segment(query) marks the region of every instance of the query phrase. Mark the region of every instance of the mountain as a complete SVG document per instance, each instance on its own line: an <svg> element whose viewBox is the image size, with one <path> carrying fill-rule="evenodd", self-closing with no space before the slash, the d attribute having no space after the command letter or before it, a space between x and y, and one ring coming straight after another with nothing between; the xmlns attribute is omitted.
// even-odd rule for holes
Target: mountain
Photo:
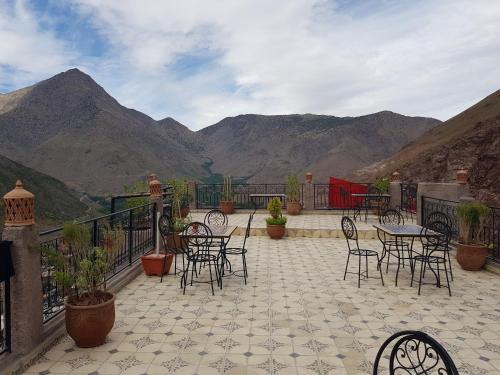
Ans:
<svg viewBox="0 0 500 375"><path fill-rule="evenodd" d="M441 122L430 118L404 116L393 112L385 111L360 117L338 117L312 114L267 116L261 115L242 115L223 119L219 123L200 130L206 145L205 154L213 160L212 168L218 172L235 176L245 176L255 182L283 182L288 174L312 171L316 182L327 182L329 176L343 177L357 169L389 156L414 139Z"/></svg>
<svg viewBox="0 0 500 375"><path fill-rule="evenodd" d="M329 175L343 177L351 171L387 157L438 123L435 119L405 116L386 111L359 117L339 117L307 114L274 116L246 115L226 118L216 124L195 132L170 117L157 121L142 113L122 106L89 76L77 69L71 69L34 85L8 94L0 94L0 154L60 180L75 190L97 196L123 192L123 186L142 180L152 170L164 179L175 176L214 181L220 178L220 174L228 174L255 182L283 182L288 173L312 171L317 182L326 181Z"/></svg>
<svg viewBox="0 0 500 375"><path fill-rule="evenodd" d="M66 186L60 181L31 169L0 155L0 196L3 197L6 193L14 188L17 180L20 179L26 189L35 194L35 219L38 225L43 226L51 225L66 220L74 219L84 216L87 210L87 206L81 202L77 193ZM3 221L4 208L2 199L0 211L0 221Z"/></svg>
<svg viewBox="0 0 500 375"><path fill-rule="evenodd" d="M404 179L411 181L424 181L447 182L454 180L457 169L464 167L470 171L470 184L473 190L479 198L500 205L500 89L473 106L422 135L391 157L362 169L354 174L360 178L372 179L377 176L387 175L398 169Z"/></svg>
<svg viewBox="0 0 500 375"><path fill-rule="evenodd" d="M154 171L162 176L202 176L206 171L201 167L205 160L183 144L191 142L183 138L186 133L193 133L174 120L168 119L158 122L140 112L123 107L89 76L75 68L32 86L9 94L0 95L0 145L3 155L64 181L70 187L95 195L123 192L123 185L145 178L149 171Z"/></svg>

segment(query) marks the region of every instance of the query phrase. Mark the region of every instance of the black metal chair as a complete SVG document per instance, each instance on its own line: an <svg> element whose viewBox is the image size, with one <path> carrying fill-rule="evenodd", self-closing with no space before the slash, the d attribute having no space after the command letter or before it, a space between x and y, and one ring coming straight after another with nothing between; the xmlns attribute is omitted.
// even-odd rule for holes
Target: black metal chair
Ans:
<svg viewBox="0 0 500 375"><path fill-rule="evenodd" d="M452 221L450 217L444 213L437 211L433 211L424 218L423 226L427 226L427 223L439 222L446 223L449 227L449 232L450 240L442 244L446 247L439 247L434 251L440 251L444 252L448 259L448 265L452 281L454 280L451 262L451 258L450 253L451 250L449 245L451 240L452 232Z"/></svg>
<svg viewBox="0 0 500 375"><path fill-rule="evenodd" d="M410 267L412 266L410 252L410 243L403 241L399 241L389 236L384 232L380 230L377 230L377 235L383 246L383 253L382 258L387 255L386 269L386 273L388 272L390 255L392 255L396 257L398 261L398 270L402 263L404 268L404 262L407 258L410 262ZM380 224L389 225L404 225L404 218L398 210L392 209L387 209L379 217ZM396 280L396 286L397 284L397 278Z"/></svg>
<svg viewBox="0 0 500 375"><path fill-rule="evenodd" d="M348 250L348 256L346 264L344 276L344 280L345 280L351 255L358 257L358 288L360 287L360 283L361 277L365 278L369 278L368 271L368 257L377 257L377 267L380 273L380 276L383 286L384 282L380 266L380 261L378 252L374 250L364 249L359 248L358 235L356 227L353 221L348 217L344 216L341 223L342 225L342 230L347 242ZM365 256L365 271L361 272L361 258ZM354 242L355 246L351 247L351 242Z"/></svg>
<svg viewBox="0 0 500 375"><path fill-rule="evenodd" d="M169 214L165 214L160 217L158 224L158 229L162 238L164 251L165 255L172 254L174 258L174 275L177 275L177 271L184 272L185 266L184 253L182 240L179 236L174 230L174 219ZM177 269L177 258L178 254L182 256L182 269ZM167 256L165 258L162 271L166 270L165 269L167 261ZM162 272L160 282L164 281L163 280L164 272Z"/></svg>
<svg viewBox="0 0 500 375"><path fill-rule="evenodd" d="M441 265L443 266L445 274L449 296L451 297L451 291L447 265L449 260L449 253L442 250L449 247L448 246L451 236L451 231L449 226L446 222L434 221L436 222L427 223L425 227L422 228L421 234L421 238L423 253L419 255L414 256L413 259L411 286L413 286L414 275L416 268L416 263L420 262L419 286L418 293L420 296L421 288L427 267L430 269L436 278L436 285L441 288ZM435 235L437 232L439 235ZM436 269L433 268L434 265Z"/></svg>
<svg viewBox="0 0 500 375"><path fill-rule="evenodd" d="M200 222L192 222L185 227L182 233L181 238L185 240L186 246L182 246L187 262L187 266L181 280L181 286L183 286L183 295L185 292L190 268L191 270L191 286L193 283L194 273L198 276L201 271L197 272L196 265L201 265L208 266L210 277L210 281L212 293L214 296L213 277L212 268L213 266L217 284L221 286L219 267L220 251L216 254L210 251L210 246L213 240L213 236L212 232L208 226Z"/></svg>
<svg viewBox="0 0 500 375"><path fill-rule="evenodd" d="M221 210L217 209L213 209L206 214L204 220L204 224L207 225L216 225L220 226L229 224L228 223L228 219L226 214L224 214Z"/></svg>
<svg viewBox="0 0 500 375"><path fill-rule="evenodd" d="M247 273L246 255L247 251L246 246L246 241L250 236L251 225L253 218L253 212L249 217L242 246L240 247L225 247L223 250L223 257L222 262L225 262L228 255L241 255L242 257L243 275L245 284L247 283L248 271ZM235 273L239 271L232 271L232 266L230 262L226 262L230 268L230 272L237 276L241 276ZM222 275L224 275L224 267L221 268Z"/></svg>
<svg viewBox="0 0 500 375"><path fill-rule="evenodd" d="M373 375L379 375L383 374L396 375L400 374L411 375L460 375L452 359L442 345L426 333L418 331L402 331L392 335L383 343L378 352L375 359L373 371ZM388 365L383 362L388 371L381 372L382 368L381 363L384 359L388 360ZM393 344L390 353L385 354L390 344Z"/></svg>

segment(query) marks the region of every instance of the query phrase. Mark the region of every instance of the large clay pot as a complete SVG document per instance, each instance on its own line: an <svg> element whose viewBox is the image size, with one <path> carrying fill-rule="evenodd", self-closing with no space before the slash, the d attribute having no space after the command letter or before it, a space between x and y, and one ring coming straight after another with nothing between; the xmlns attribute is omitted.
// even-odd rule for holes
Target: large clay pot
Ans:
<svg viewBox="0 0 500 375"><path fill-rule="evenodd" d="M486 258L488 254L488 248L483 245L467 245L459 243L457 246L457 253L456 257L457 261L464 270L473 271L477 271L481 269L486 263Z"/></svg>
<svg viewBox="0 0 500 375"><path fill-rule="evenodd" d="M220 201L220 210L226 215L234 213L234 202L232 201Z"/></svg>
<svg viewBox="0 0 500 375"><path fill-rule="evenodd" d="M287 202L287 213L290 215L299 215L302 207L300 203L301 202Z"/></svg>
<svg viewBox="0 0 500 375"><path fill-rule="evenodd" d="M190 210L189 206L185 206L180 208L180 212L181 218L186 218L188 215L190 211Z"/></svg>
<svg viewBox="0 0 500 375"><path fill-rule="evenodd" d="M163 270L163 274L168 274L169 271L172 264L173 259L174 255L172 254L152 254L141 256L141 260L145 274L148 276L162 276L162 268ZM166 258L165 268L164 268L165 256Z"/></svg>
<svg viewBox="0 0 500 375"><path fill-rule="evenodd" d="M66 328L69 335L75 342L78 347L85 348L95 347L104 344L106 337L111 330L115 321L115 296L111 293L105 293L111 297L107 301L97 305L81 306L65 303L66 310L65 315Z"/></svg>
<svg viewBox="0 0 500 375"><path fill-rule="evenodd" d="M267 224L267 232L271 239L280 239L285 235L285 231L286 231L285 225L273 225Z"/></svg>

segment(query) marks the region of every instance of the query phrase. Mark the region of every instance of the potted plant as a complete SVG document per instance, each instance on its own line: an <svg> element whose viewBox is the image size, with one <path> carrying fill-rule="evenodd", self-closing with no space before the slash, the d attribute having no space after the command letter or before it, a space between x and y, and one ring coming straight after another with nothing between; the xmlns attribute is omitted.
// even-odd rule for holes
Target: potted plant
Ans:
<svg viewBox="0 0 500 375"><path fill-rule="evenodd" d="M374 182L373 187L378 195L388 194L390 186L390 179L387 177L380 177ZM379 197L373 205L373 209L378 216L383 210L387 208L388 200L384 199L383 197Z"/></svg>
<svg viewBox="0 0 500 375"><path fill-rule="evenodd" d="M282 201L277 197L273 197L269 202L267 208L271 215L271 217L266 218L267 228L267 232L269 236L273 239L278 239L282 238L285 234L285 225L287 221L287 218L282 216Z"/></svg>
<svg viewBox="0 0 500 375"><path fill-rule="evenodd" d="M300 186L299 181L297 175L293 174L288 176L286 193L287 197L287 213L290 215L298 215L302 208L300 201Z"/></svg>
<svg viewBox="0 0 500 375"><path fill-rule="evenodd" d="M107 291L106 284L106 276L112 268L117 252L124 240L124 234L121 227L105 228L101 247L94 247L92 243L92 237L88 226L84 224L66 223L63 228L63 244L59 249L47 248L43 249L50 262L54 267L54 276L58 284L62 286L67 297L65 303L66 310L65 314L66 330L77 346L86 348L102 345L114 325L115 317L115 295Z"/></svg>
<svg viewBox="0 0 500 375"><path fill-rule="evenodd" d="M187 181L183 179L171 179L169 182L172 188L171 190L172 198L172 213L174 217L183 218L187 217L189 213L189 208L190 198L192 201L192 196L189 194Z"/></svg>
<svg viewBox="0 0 500 375"><path fill-rule="evenodd" d="M485 244L481 242L480 235L483 231L485 221L490 213L490 208L482 203L476 202L461 203L457 208L459 232L459 239L457 247L457 253L456 257L457 261L464 270L475 271L480 270L486 262L486 258L489 250Z"/></svg>
<svg viewBox="0 0 500 375"><path fill-rule="evenodd" d="M234 213L234 206L232 186L232 181L231 176L225 176L224 179L222 195L220 202L220 210L226 215Z"/></svg>

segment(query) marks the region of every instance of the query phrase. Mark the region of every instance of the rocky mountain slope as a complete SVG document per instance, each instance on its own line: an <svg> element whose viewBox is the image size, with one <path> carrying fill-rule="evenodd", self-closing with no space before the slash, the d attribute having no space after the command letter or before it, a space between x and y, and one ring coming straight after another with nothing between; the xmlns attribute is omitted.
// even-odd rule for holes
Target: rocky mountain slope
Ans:
<svg viewBox="0 0 500 375"><path fill-rule="evenodd" d="M470 183L476 195L482 199L494 204L500 204L500 90L495 92L468 109L429 131L405 147L399 152L387 159L360 170L354 174L359 178L372 179L377 176L390 174L395 170L399 171L406 180L421 181L450 182L454 180L457 168L466 167L470 172Z"/></svg>
<svg viewBox="0 0 500 375"><path fill-rule="evenodd" d="M221 173L249 177L251 181L264 182L283 182L288 174L293 172L302 174L307 171L312 171L317 182L327 182L329 176L344 177L356 169L389 156L426 131L439 124L438 120L419 117L409 117L386 111L360 117L342 117L311 115L285 115L279 116L245 115L227 118L216 124L201 130L206 143L206 153L213 161L212 169Z"/></svg>
<svg viewBox="0 0 500 375"><path fill-rule="evenodd" d="M25 89L0 96L0 140L1 154L59 179L75 189L96 195L122 192L124 185L144 178L150 170L165 176L199 176L204 174L203 160L183 144L182 131L191 131L170 119L158 122L137 111L123 107L90 77L75 68Z"/></svg>
<svg viewBox="0 0 500 375"><path fill-rule="evenodd" d="M85 215L87 208L85 204L81 202L77 193L66 186L60 181L31 169L0 155L0 196L2 197L9 191L13 189L17 180L21 180L25 188L35 194L35 214L37 224L42 227L59 223L64 220L76 219ZM3 216L4 210L3 201L0 204L0 221L3 222Z"/></svg>

